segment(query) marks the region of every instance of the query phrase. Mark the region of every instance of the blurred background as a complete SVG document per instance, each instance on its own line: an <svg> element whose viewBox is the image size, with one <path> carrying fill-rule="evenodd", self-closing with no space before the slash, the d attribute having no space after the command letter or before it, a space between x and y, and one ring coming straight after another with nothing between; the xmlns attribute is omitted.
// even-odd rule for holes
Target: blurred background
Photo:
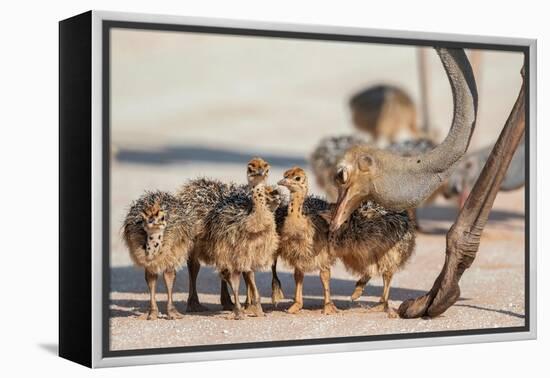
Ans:
<svg viewBox="0 0 550 378"><path fill-rule="evenodd" d="M286 169L296 165L302 166L312 176L308 158L323 137L366 134L354 127L349 102L351 97L367 88L380 84L395 86L407 94L416 110L414 115L418 130L436 143L445 137L451 122L453 104L449 83L435 49L407 46L202 34L195 33L112 29L111 34L111 262L113 269L132 265L120 237L120 226L130 203L145 190L159 189L172 191L192 177L205 176L245 183L245 164L252 156L261 156L272 165L270 180L274 184ZM468 50L479 89L478 121L469 152L494 144L516 99L521 83L522 54L497 51ZM492 265L501 259L502 248L508 249L506 266L492 269L503 269L500 290L515 287L514 307L522 319L523 298L524 194L521 190L499 194L490 224L496 227L496 233L487 232L494 244L481 242ZM411 264L423 269L422 279L413 266L396 279L395 284L422 290L429 289L441 265L446 231L456 215L456 201L440 198L418 214L428 233L418 239L417 255ZM123 292L128 288L119 274L113 273L113 292ZM352 287L353 277L337 266L333 275ZM495 297L493 293L477 286L481 278L473 281L471 285L488 297ZM135 279L140 291L147 291L139 271ZM311 179L310 192L323 195L321 188ZM291 297L293 282L289 279L286 296ZM409 293L403 292L392 300L403 300ZM214 294L218 287L213 283L209 293ZM181 289L186 290L187 282L180 280ZM266 275L265 286L269 288Z"/></svg>

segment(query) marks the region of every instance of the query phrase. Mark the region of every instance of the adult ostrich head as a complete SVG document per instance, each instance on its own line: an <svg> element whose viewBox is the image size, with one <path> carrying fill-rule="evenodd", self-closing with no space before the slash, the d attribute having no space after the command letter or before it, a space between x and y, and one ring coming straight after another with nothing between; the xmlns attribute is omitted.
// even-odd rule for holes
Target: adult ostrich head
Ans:
<svg viewBox="0 0 550 378"><path fill-rule="evenodd" d="M450 82L454 107L452 124L445 140L432 151L416 156L402 157L390 152L366 146L355 146L348 150L338 161L334 179L338 187L338 198L330 228L333 231L337 230L349 217L354 210L365 200L372 200L389 209L400 210L416 207L433 193L451 173L454 165L466 152L474 129L477 111L477 91L472 69L463 49L436 48Z"/></svg>

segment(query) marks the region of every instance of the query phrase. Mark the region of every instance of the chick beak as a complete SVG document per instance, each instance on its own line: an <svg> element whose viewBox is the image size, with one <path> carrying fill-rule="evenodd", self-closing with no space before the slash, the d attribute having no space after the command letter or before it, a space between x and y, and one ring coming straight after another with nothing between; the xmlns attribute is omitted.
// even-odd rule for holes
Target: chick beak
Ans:
<svg viewBox="0 0 550 378"><path fill-rule="evenodd" d="M288 185L288 181L285 177L285 179L282 179L277 182L277 185L283 186L287 187Z"/></svg>

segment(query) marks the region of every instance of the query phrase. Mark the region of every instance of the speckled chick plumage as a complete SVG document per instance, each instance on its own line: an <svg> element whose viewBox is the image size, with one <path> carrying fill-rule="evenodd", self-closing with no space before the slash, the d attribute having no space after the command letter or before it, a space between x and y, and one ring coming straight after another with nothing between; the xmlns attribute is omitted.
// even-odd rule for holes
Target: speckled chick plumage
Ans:
<svg viewBox="0 0 550 378"><path fill-rule="evenodd" d="M210 251L210 247L206 238L210 238L205 229L205 223L207 219L212 217L211 212L218 211L224 204L236 198L238 202L247 201L251 205L252 201L251 192L247 185L232 183L225 183L215 179L203 178L191 180L180 188L176 194L179 200L186 204L189 211L188 218L192 224L194 237L194 245L190 253L202 263L209 265L214 265L215 254ZM275 211L281 202L281 196L279 191L276 187L270 186L265 186L267 204L271 211Z"/></svg>
<svg viewBox="0 0 550 378"><path fill-rule="evenodd" d="M302 225L287 222L288 206L290 204L286 203L280 205L276 212L277 229L280 236L280 241L277 255L285 261L285 263L304 272L310 272L329 268L334 264L336 257L330 254L328 244L328 223L322 218L320 214L329 210L329 204L324 200L316 196L308 195L305 199L301 210L305 221Z"/></svg>
<svg viewBox="0 0 550 378"><path fill-rule="evenodd" d="M209 250L205 237L206 237L205 220L210 213L223 201L224 197L230 195L230 193L245 190L244 186L240 186L233 183L225 183L215 179L202 178L191 180L180 188L177 193L177 197L183 202L187 204L190 211L189 218L193 228L194 242L190 255L197 259L203 264L214 265L213 257Z"/></svg>
<svg viewBox="0 0 550 378"><path fill-rule="evenodd" d="M232 272L262 271L270 268L279 243L279 239L276 229L274 214L267 203L265 187L263 186L255 192L245 191L241 187L237 187L219 201L211 212L205 217L205 236L207 260L212 262L219 272L226 270ZM265 202L257 209L253 202L253 195L259 196L259 200Z"/></svg>
<svg viewBox="0 0 550 378"><path fill-rule="evenodd" d="M166 270L179 269L186 261L193 244L193 232L186 216L189 212L188 207L175 196L169 193L160 191L152 191L144 194L138 199L132 203L123 223L122 232L123 239L129 250L130 257L136 265L144 268L152 273L160 273ZM159 204L166 215L166 224L160 249L152 258L147 256L145 249L147 241L147 234L144 228L142 213L147 211L155 203Z"/></svg>
<svg viewBox="0 0 550 378"><path fill-rule="evenodd" d="M354 275L375 277L384 274L393 274L403 268L414 252L416 235L414 224L409 218L406 212L389 211L369 201L360 206L357 210L353 212L349 220L342 225L340 229L331 235L333 253L341 260L348 271Z"/></svg>

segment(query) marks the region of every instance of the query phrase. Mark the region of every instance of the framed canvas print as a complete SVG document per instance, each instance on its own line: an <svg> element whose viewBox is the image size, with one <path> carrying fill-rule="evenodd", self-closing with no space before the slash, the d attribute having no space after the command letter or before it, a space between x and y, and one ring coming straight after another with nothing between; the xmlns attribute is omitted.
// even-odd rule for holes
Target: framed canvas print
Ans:
<svg viewBox="0 0 550 378"><path fill-rule="evenodd" d="M90 11L60 22L60 192L59 355L90 367L97 367L279 355L527 339L536 337L535 153L536 127L536 40L425 33Z"/></svg>

